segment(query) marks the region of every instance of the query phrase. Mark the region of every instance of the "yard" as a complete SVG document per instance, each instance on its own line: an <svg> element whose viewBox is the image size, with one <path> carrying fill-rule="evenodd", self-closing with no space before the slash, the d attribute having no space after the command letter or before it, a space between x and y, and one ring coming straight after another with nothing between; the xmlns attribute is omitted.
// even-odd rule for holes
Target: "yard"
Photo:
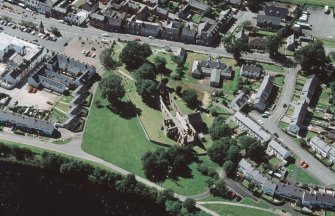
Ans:
<svg viewBox="0 0 335 216"><path fill-rule="evenodd" d="M64 111L62 112L67 113L71 109L68 103L66 103L59 101L60 102L56 102L55 107L56 108L59 110Z"/></svg>
<svg viewBox="0 0 335 216"><path fill-rule="evenodd" d="M240 69L239 67L235 67L235 72L233 80L224 80L223 83L223 89L224 93L229 94L231 94L232 95L237 88L238 84L238 79L240 76Z"/></svg>
<svg viewBox="0 0 335 216"><path fill-rule="evenodd" d="M191 21L197 24L199 24L201 20L201 15L196 13L192 16Z"/></svg>
<svg viewBox="0 0 335 216"><path fill-rule="evenodd" d="M274 79L276 85L280 87L282 87L284 83L284 78L286 77L282 76L276 76Z"/></svg>
<svg viewBox="0 0 335 216"><path fill-rule="evenodd" d="M52 110L51 108L49 119L52 121L57 122L64 123L67 118L66 115L57 110L53 108Z"/></svg>
<svg viewBox="0 0 335 216"><path fill-rule="evenodd" d="M167 62L166 67L170 72L176 71L175 70L177 67L176 63L174 63L172 59L172 55L173 54L162 51L158 51L152 55L148 58L149 61L153 63L154 62L154 58L157 56L165 58Z"/></svg>
<svg viewBox="0 0 335 216"><path fill-rule="evenodd" d="M278 122L278 127L285 130L286 132L286 128L287 129L289 124L281 121Z"/></svg>

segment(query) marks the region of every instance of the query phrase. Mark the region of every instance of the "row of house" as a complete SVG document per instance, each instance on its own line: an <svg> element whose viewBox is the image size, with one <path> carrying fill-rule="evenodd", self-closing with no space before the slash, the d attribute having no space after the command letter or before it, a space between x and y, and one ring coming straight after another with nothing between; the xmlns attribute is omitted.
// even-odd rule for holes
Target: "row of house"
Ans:
<svg viewBox="0 0 335 216"><path fill-rule="evenodd" d="M272 5L266 5L264 11L265 14L258 14L257 17L257 26L264 28L268 28L277 29L281 27L281 23L282 19L284 21L287 19L288 15L288 9L286 8L279 7Z"/></svg>
<svg viewBox="0 0 335 216"><path fill-rule="evenodd" d="M231 66L228 66L223 63L218 59L214 60L208 59L209 60L193 61L192 65L191 74L194 78L210 77L210 85L214 87L219 87L220 84L222 79L232 79L233 75L233 71Z"/></svg>
<svg viewBox="0 0 335 216"><path fill-rule="evenodd" d="M240 70L240 75L246 77L254 79L259 79L261 77L262 73L262 71L260 67L253 65L247 64L243 64Z"/></svg>
<svg viewBox="0 0 335 216"><path fill-rule="evenodd" d="M243 159L238 163L238 171L242 173L246 179L252 182L259 187L264 191L262 192L268 195L282 198L297 202L298 203L311 209L317 208L335 210L335 198L334 194L324 193L316 191L311 191L307 190L287 184L281 183L274 183L269 180L265 177L250 163L247 160Z"/></svg>
<svg viewBox="0 0 335 216"><path fill-rule="evenodd" d="M335 148L329 145L323 141L320 137L316 136L315 136L310 140L309 144L313 150L314 151L322 156L322 157L327 158L332 162L334 163L335 161Z"/></svg>
<svg viewBox="0 0 335 216"><path fill-rule="evenodd" d="M272 76L268 75L266 76L265 76L255 96L254 103L254 107L257 111L261 112L265 111L266 107L268 106L268 102L274 86L274 81Z"/></svg>
<svg viewBox="0 0 335 216"><path fill-rule="evenodd" d="M286 164L289 157L291 157L292 153L278 142L274 139L272 139L268 144L267 150L266 152L270 155L274 155Z"/></svg>
<svg viewBox="0 0 335 216"><path fill-rule="evenodd" d="M292 115L289 126L288 127L288 131L295 134L299 134L300 131L304 128L304 124L305 118L308 112L308 108L318 85L318 79L316 75L312 75L305 81L299 100Z"/></svg>

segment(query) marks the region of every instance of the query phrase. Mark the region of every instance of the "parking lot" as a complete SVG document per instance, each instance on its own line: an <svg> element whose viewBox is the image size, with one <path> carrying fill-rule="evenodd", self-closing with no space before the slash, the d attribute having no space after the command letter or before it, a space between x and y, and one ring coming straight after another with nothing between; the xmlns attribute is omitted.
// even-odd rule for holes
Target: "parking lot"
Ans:
<svg viewBox="0 0 335 216"><path fill-rule="evenodd" d="M308 22L311 24L312 28L311 30L304 30L304 34L311 35L316 38L326 38L335 39L335 19L331 13L327 14L324 13L324 8L318 7L309 7L307 10L310 14Z"/></svg>
<svg viewBox="0 0 335 216"><path fill-rule="evenodd" d="M7 90L3 88L1 88L1 93L9 94L12 99L10 103L14 101L17 101L19 106L34 106L34 108L46 110L50 110L53 106L48 104L47 102L50 101L51 103L55 103L59 98L60 96L57 95L46 91L45 90L39 91L35 93L29 93L28 90L28 83L25 84L25 85L20 88L15 88L12 90Z"/></svg>

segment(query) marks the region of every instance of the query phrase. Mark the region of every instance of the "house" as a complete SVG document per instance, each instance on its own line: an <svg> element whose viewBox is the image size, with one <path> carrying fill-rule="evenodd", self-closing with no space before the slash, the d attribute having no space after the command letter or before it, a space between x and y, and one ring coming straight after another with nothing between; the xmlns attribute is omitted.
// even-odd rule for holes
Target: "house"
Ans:
<svg viewBox="0 0 335 216"><path fill-rule="evenodd" d="M328 131L327 135L326 133L327 138L334 141L335 139L335 131L333 130L329 131Z"/></svg>
<svg viewBox="0 0 335 216"><path fill-rule="evenodd" d="M238 94L230 104L230 108L235 111L237 112L244 108L247 105L248 101L248 97L244 92L240 92L242 93Z"/></svg>
<svg viewBox="0 0 335 216"><path fill-rule="evenodd" d="M221 63L219 59L213 61L209 59L210 60L195 61L193 62L191 71L191 75L196 78L200 78L204 76L206 77L210 77L210 85L216 87L218 87L220 83L221 79L230 79L232 78L232 74L233 72L231 67Z"/></svg>
<svg viewBox="0 0 335 216"><path fill-rule="evenodd" d="M107 30L108 22L107 18L106 16L102 14L101 9L90 15L89 23L92 27L104 30Z"/></svg>
<svg viewBox="0 0 335 216"><path fill-rule="evenodd" d="M89 12L88 12L84 10L80 10L78 11L74 11L70 13L66 16L64 17L64 21L65 21L72 24L72 25L81 26L85 26L86 24L86 22L89 17Z"/></svg>
<svg viewBox="0 0 335 216"><path fill-rule="evenodd" d="M315 74L310 76L309 76L307 80L305 81L303 89L302 89L299 101L306 101L309 105L311 101L318 84L318 79L316 75Z"/></svg>
<svg viewBox="0 0 335 216"><path fill-rule="evenodd" d="M161 38L169 40L177 41L180 40L180 28L181 26L179 22L177 21L171 21L171 22L164 26L163 27L161 30Z"/></svg>
<svg viewBox="0 0 335 216"><path fill-rule="evenodd" d="M281 18L276 16L260 15L259 13L257 16L257 26L261 27L262 28L267 28L278 29L281 25Z"/></svg>
<svg viewBox="0 0 335 216"><path fill-rule="evenodd" d="M47 0L43 1L39 0L25 0L25 2L24 2L26 7L41 14L47 15L51 15L52 8L55 7L53 6L59 2L59 0Z"/></svg>
<svg viewBox="0 0 335 216"><path fill-rule="evenodd" d="M59 2L52 7L51 12L51 16L56 19L64 19L70 10L71 8L71 2L67 0L62 0L64 1Z"/></svg>
<svg viewBox="0 0 335 216"><path fill-rule="evenodd" d="M182 28L180 40L185 43L193 43L195 42L196 30L187 28Z"/></svg>
<svg viewBox="0 0 335 216"><path fill-rule="evenodd" d="M267 149L267 153L271 155L274 155L281 160L286 163L286 160L291 156L291 152L284 147L275 140L273 138L269 143Z"/></svg>
<svg viewBox="0 0 335 216"><path fill-rule="evenodd" d="M257 66L253 65L245 64L244 63L240 69L240 75L243 76L254 79L259 79L261 75L261 68Z"/></svg>
<svg viewBox="0 0 335 216"><path fill-rule="evenodd" d="M302 200L303 195L306 191L306 190L296 187L295 186L282 183L278 183L274 194L277 196L291 200L297 201L298 200Z"/></svg>
<svg viewBox="0 0 335 216"><path fill-rule="evenodd" d="M287 19L288 15L288 9L286 8L279 7L271 5L267 5L264 10L265 14L265 15L270 16L274 16L279 17L283 20L285 21Z"/></svg>
<svg viewBox="0 0 335 216"><path fill-rule="evenodd" d="M53 122L43 120L36 118L31 117L18 113L16 113L9 111L0 110L0 122L5 125L7 126L19 128L26 130L33 131L37 131L43 134L47 135L51 135L54 133L55 129L55 123Z"/></svg>
<svg viewBox="0 0 335 216"><path fill-rule="evenodd" d="M128 0L122 3L124 4L121 4L120 9L120 10L128 14L137 14L140 10L142 8L141 5L135 2Z"/></svg>
<svg viewBox="0 0 335 216"><path fill-rule="evenodd" d="M238 7L242 6L242 0L229 0L230 4L236 7Z"/></svg>
<svg viewBox="0 0 335 216"><path fill-rule="evenodd" d="M288 37L287 36L286 43L286 48L289 50L294 51L297 47L297 45L295 39L295 35L293 34L291 35Z"/></svg>
<svg viewBox="0 0 335 216"><path fill-rule="evenodd" d="M298 102L298 103L295 107L295 109L293 113L291 118L290 123L287 130L292 133L297 134L304 128L303 124L308 111L308 104L304 101L302 102Z"/></svg>
<svg viewBox="0 0 335 216"><path fill-rule="evenodd" d="M309 144L313 150L314 151L321 155L323 157L328 157L330 149L333 148L326 143L319 137L318 136L314 136L310 141Z"/></svg>
<svg viewBox="0 0 335 216"><path fill-rule="evenodd" d="M150 13L155 16L162 20L166 20L168 18L168 14L169 14L168 10L162 8L157 5L152 8Z"/></svg>
<svg viewBox="0 0 335 216"><path fill-rule="evenodd" d="M303 205L308 207L311 209L316 209L314 208L320 209L318 208L324 209L328 209L334 211L335 209L335 198L333 194L324 193L316 192L306 192L308 191L304 192L302 199L302 203Z"/></svg>
<svg viewBox="0 0 335 216"><path fill-rule="evenodd" d="M271 139L271 135L267 132L259 125L254 121L247 116L243 114L240 112L236 112L234 115L234 119L241 129L247 131L248 134L256 138L262 142L263 143L267 142Z"/></svg>
<svg viewBox="0 0 335 216"><path fill-rule="evenodd" d="M264 50L266 47L266 38L256 37L249 37L248 44L249 48L254 49Z"/></svg>
<svg viewBox="0 0 335 216"><path fill-rule="evenodd" d="M179 63L183 63L185 59L186 53L185 49L181 48L178 48L174 50L173 53Z"/></svg>
<svg viewBox="0 0 335 216"><path fill-rule="evenodd" d="M99 0L86 0L86 2L79 6L79 9L84 10L89 12L93 12L97 10L99 7Z"/></svg>
<svg viewBox="0 0 335 216"><path fill-rule="evenodd" d="M194 0L189 0L188 3L188 4L181 8L181 9L178 13L178 18L182 19L186 19L192 10L200 12L206 11L206 10L210 9L210 6L204 3Z"/></svg>
<svg viewBox="0 0 335 216"><path fill-rule="evenodd" d="M268 104L268 101L272 91L274 84L273 79L270 75L266 75L268 76L265 76L256 94L254 102L254 107L257 111L262 112L265 110Z"/></svg>
<svg viewBox="0 0 335 216"><path fill-rule="evenodd" d="M144 36L149 36L158 37L160 32L160 25L157 23L146 22L138 20L134 21L127 21L124 27L124 30L132 34L136 34Z"/></svg>
<svg viewBox="0 0 335 216"><path fill-rule="evenodd" d="M150 14L150 10L148 6L143 6L136 14L135 18L138 20L146 21Z"/></svg>

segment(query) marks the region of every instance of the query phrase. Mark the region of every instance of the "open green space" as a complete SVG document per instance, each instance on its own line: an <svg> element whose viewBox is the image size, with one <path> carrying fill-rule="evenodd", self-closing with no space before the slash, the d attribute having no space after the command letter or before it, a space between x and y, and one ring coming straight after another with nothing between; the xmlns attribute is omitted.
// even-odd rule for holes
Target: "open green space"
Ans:
<svg viewBox="0 0 335 216"><path fill-rule="evenodd" d="M284 83L284 78L286 77L282 76L276 76L274 79L276 85L280 87L282 87Z"/></svg>
<svg viewBox="0 0 335 216"><path fill-rule="evenodd" d="M281 160L274 156L275 157L272 157L269 161L270 164L274 167L278 166L282 164L282 161Z"/></svg>
<svg viewBox="0 0 335 216"><path fill-rule="evenodd" d="M244 198L240 203L242 204L255 206L258 207L263 208L267 208L269 207L264 201L260 200L257 202L256 202L253 200L249 198Z"/></svg>
<svg viewBox="0 0 335 216"><path fill-rule="evenodd" d="M201 15L196 13L192 16L191 21L197 24L200 23L201 19Z"/></svg>
<svg viewBox="0 0 335 216"><path fill-rule="evenodd" d="M269 212L263 211L256 209L255 209L238 206L234 206L218 204L206 204L202 205L210 209L223 216L244 216L248 215L267 216L273 216L276 215Z"/></svg>
<svg viewBox="0 0 335 216"><path fill-rule="evenodd" d="M335 6L335 2L332 0L320 0L322 1L318 0L276 0L276 1L285 3L298 4L305 4L316 5L324 7L326 5L331 6Z"/></svg>
<svg viewBox="0 0 335 216"><path fill-rule="evenodd" d="M277 34L277 32L273 32L260 29L258 29L257 32L257 34L264 36L272 36Z"/></svg>
<svg viewBox="0 0 335 216"><path fill-rule="evenodd" d="M50 119L55 122L61 122L61 123L65 122L66 118L67 119L66 115L57 110L53 108L52 110L51 108L49 119Z"/></svg>
<svg viewBox="0 0 335 216"><path fill-rule="evenodd" d="M55 107L65 112L65 113L69 112L71 108L70 108L69 104L61 102L56 102Z"/></svg>
<svg viewBox="0 0 335 216"><path fill-rule="evenodd" d="M329 39L318 39L321 40L323 43L324 47L335 48L335 40ZM335 3L334 4L335 6Z"/></svg>
<svg viewBox="0 0 335 216"><path fill-rule="evenodd" d="M261 67L266 71L274 72L279 73L283 73L284 71L282 67L274 64L265 63L257 62L257 65L263 66Z"/></svg>
<svg viewBox="0 0 335 216"><path fill-rule="evenodd" d="M153 63L154 62L154 58L158 56L158 57L162 57L165 58L167 63L166 66L167 69L172 72L177 68L177 66L175 62L173 62L172 58L172 54L170 53L165 52L161 51L157 51L157 52L149 57L148 60Z"/></svg>
<svg viewBox="0 0 335 216"><path fill-rule="evenodd" d="M301 168L297 168L297 179L295 179L299 182L305 183L308 184L320 185L320 182L316 179L310 175L304 170Z"/></svg>
<svg viewBox="0 0 335 216"><path fill-rule="evenodd" d="M66 103L70 103L74 97L71 95L63 95L60 99L59 101L62 102Z"/></svg>
<svg viewBox="0 0 335 216"><path fill-rule="evenodd" d="M235 74L233 80L224 80L223 83L223 88L222 86L224 93L230 94L233 94L234 92L237 88L238 84L238 79L240 76L240 69L239 67L235 67Z"/></svg>
<svg viewBox="0 0 335 216"><path fill-rule="evenodd" d="M285 122L279 121L277 126L282 129L286 130L287 129L289 124Z"/></svg>

